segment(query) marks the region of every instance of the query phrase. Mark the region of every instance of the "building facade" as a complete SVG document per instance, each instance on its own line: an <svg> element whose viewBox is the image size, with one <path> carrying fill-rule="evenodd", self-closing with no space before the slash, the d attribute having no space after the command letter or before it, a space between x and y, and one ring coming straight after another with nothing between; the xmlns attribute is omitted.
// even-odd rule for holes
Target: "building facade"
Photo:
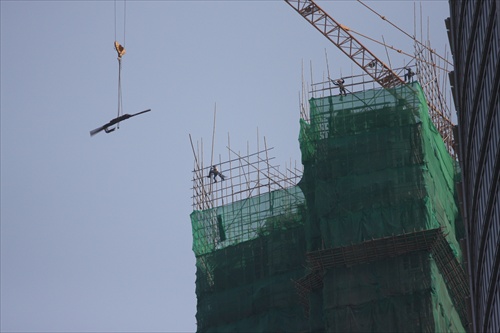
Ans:
<svg viewBox="0 0 500 333"><path fill-rule="evenodd" d="M500 251L500 71L500 1L496 0L464 1L450 0L450 18L446 20L455 67L450 77L457 114L458 124L455 139L462 172L462 212L466 227L466 238L471 297L471 315L473 319L472 331L481 332L500 332Z"/></svg>

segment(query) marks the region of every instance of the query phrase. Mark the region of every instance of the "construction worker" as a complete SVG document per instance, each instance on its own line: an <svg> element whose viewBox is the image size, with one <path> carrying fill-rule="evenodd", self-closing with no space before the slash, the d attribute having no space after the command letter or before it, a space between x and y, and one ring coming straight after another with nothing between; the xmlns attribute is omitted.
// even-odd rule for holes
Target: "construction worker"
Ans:
<svg viewBox="0 0 500 333"><path fill-rule="evenodd" d="M214 182L218 182L217 181L216 177L218 176L222 179L220 180L224 180L224 176L220 173L215 165L213 165L210 169L209 173L207 177L207 178L211 178L213 175Z"/></svg>
<svg viewBox="0 0 500 333"><path fill-rule="evenodd" d="M412 78L415 74L411 69L410 67L405 67L406 71L407 71L404 76L405 83L406 82L410 82Z"/></svg>
<svg viewBox="0 0 500 333"><path fill-rule="evenodd" d="M346 90L344 86L344 84L345 80L343 78L339 79L335 80L337 81L331 80L333 84L338 86L339 88L340 94L342 97L342 95L346 96L347 95Z"/></svg>

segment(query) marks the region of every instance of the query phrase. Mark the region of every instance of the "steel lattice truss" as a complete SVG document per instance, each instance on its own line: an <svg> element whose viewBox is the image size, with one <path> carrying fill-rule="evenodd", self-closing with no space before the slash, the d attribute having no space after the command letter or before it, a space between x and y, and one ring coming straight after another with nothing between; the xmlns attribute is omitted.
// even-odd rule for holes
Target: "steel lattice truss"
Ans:
<svg viewBox="0 0 500 333"><path fill-rule="evenodd" d="M394 88L405 84L404 80L382 61L378 58L370 51L349 32L349 29L338 22L317 5L313 0L285 0L288 4L311 24L378 83L385 88ZM455 157L452 133L453 125L449 117L445 113L441 112L442 108L436 107L433 103L432 98L428 98L427 102L431 118L436 127L440 133L451 155ZM428 86L424 81L421 85Z"/></svg>

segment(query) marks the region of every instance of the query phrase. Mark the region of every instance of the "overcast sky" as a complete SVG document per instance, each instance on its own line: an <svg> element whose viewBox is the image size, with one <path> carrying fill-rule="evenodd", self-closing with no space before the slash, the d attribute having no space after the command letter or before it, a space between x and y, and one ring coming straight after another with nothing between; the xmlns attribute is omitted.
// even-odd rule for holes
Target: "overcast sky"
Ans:
<svg viewBox="0 0 500 333"><path fill-rule="evenodd" d="M195 259L193 252L190 220L193 159L189 134L195 143L203 141L205 158L210 157L214 107L218 108L214 153L225 159L228 133L234 151L256 151L257 133L265 139L279 165L300 160L298 140L299 118L299 93L302 88L302 65L306 83L322 81L326 71L325 50L328 56L330 76L337 77L362 73L357 67L283 1L127 1L124 23L124 1L11 1L1 0L1 97L1 278L0 331L5 332L190 332L196 330ZM317 1L335 19L354 30L412 53L412 41L357 2L347 1ZM123 58L122 81L124 113L134 113L151 107L152 112L124 121L116 132L90 137L89 132L117 115L118 63L113 45L115 34L128 51ZM448 0L416 2L417 12L422 4L425 35L429 23L432 46L444 55L447 41L444 19L449 16ZM403 29L413 35L415 2L411 1L368 1L366 3ZM392 67L400 67L410 60L408 56L390 52ZM385 49L378 44L362 41L384 61L388 61Z"/></svg>

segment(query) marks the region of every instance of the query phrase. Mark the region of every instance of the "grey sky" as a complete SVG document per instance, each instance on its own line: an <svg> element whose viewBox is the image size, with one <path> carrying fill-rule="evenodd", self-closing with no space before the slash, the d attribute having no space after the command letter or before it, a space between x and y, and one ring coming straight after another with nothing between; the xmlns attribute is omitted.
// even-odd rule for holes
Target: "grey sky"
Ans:
<svg viewBox="0 0 500 333"><path fill-rule="evenodd" d="M320 81L326 76L325 48L328 54L331 77L362 73L348 59L283 1L127 1L127 9L122 79L124 113L134 113L151 107L152 112L127 120L112 134L102 133L90 138L89 131L116 117L118 66L113 44L115 38L114 1L1 1L1 105L1 278L0 331L5 332L186 332L196 331L195 259L191 249L192 242L190 220L193 158L188 133L197 141L203 139L205 159L209 157L214 106L218 105L215 156L227 157L227 135L231 135L231 148L236 151L256 150L257 130L272 149L278 165L301 159L298 144L299 106L303 62L305 80L311 82L310 63L314 82ZM411 53L413 48L410 40L355 1L318 1L319 5L343 24L379 40L384 36L387 43ZM448 1L422 1L425 29L429 18L433 46L443 54L447 40L443 21L448 15ZM368 1L369 5L410 33L414 30L414 1ZM117 1L117 38L123 43L123 1ZM394 67L403 66L410 58L391 52L391 62ZM383 47L366 41L367 46L386 62L387 58Z"/></svg>

